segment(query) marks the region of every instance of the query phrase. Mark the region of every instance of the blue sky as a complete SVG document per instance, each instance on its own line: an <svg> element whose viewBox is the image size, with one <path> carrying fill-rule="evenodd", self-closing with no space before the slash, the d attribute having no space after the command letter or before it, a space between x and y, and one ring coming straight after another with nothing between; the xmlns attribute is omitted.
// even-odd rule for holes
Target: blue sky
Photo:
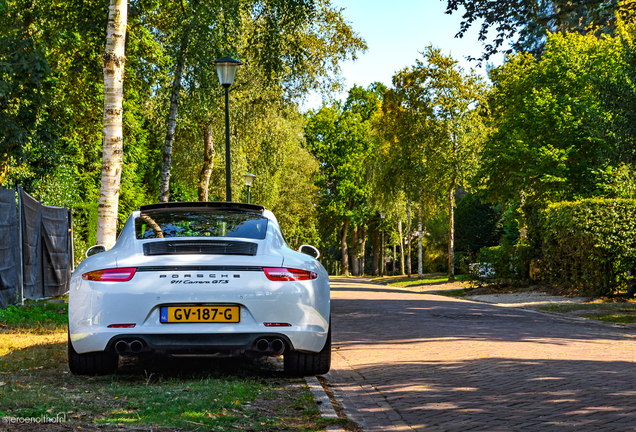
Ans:
<svg viewBox="0 0 636 432"><path fill-rule="evenodd" d="M365 87L376 80L390 86L393 73L415 63L415 58L422 58L418 52L430 44L439 47L446 54L451 54L467 69L474 68L485 77L485 67L477 68L476 63L467 61L465 57L469 55L477 57L482 51L482 45L477 39L479 27L473 27L461 40L454 37L460 26L462 11L458 11L451 15L445 15L446 1L434 0L395 0L391 1L371 0L332 0L332 5L344 8L343 15L356 31L367 41L368 49L366 53L360 55L356 62L348 61L342 65L342 75L345 79L347 90L355 84ZM304 105L305 109L319 108L321 101L320 95L312 95ZM503 57L499 54L488 61L496 65L501 64ZM344 92L339 98L347 97Z"/></svg>

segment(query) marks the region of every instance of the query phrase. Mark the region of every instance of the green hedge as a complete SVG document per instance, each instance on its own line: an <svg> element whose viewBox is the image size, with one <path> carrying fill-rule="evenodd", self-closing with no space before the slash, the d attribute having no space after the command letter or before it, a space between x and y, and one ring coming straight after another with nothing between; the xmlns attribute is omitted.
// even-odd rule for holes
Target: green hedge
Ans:
<svg viewBox="0 0 636 432"><path fill-rule="evenodd" d="M506 244L498 246L481 248L478 258L478 262L490 264L494 270L494 278L503 280L514 279L527 279L529 276L529 264L530 260L529 249L527 245L521 244L511 245Z"/></svg>
<svg viewBox="0 0 636 432"><path fill-rule="evenodd" d="M551 283L597 295L606 295L614 293L625 282L627 270L636 268L636 200L626 199L587 199L574 202L562 202L549 205L542 213L542 246L543 250L542 269L543 278Z"/></svg>

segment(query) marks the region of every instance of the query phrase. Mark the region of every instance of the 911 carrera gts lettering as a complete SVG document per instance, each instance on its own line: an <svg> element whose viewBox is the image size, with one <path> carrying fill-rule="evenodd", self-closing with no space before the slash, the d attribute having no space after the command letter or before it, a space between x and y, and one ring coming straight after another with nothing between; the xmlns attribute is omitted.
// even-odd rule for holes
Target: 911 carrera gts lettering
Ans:
<svg viewBox="0 0 636 432"><path fill-rule="evenodd" d="M171 284L228 284L229 280L225 279L221 280L214 280L210 281L202 280L204 281L198 280L193 280L185 279L187 280L179 279L174 279L176 280L171 280Z"/></svg>

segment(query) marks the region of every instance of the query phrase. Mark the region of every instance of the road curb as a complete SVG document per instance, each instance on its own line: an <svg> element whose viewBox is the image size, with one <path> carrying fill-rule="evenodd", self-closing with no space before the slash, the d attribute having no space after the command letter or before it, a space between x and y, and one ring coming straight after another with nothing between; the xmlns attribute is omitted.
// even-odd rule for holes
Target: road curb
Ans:
<svg viewBox="0 0 636 432"><path fill-rule="evenodd" d="M337 419L339 418L330 400L321 384L315 376L305 376L305 380L310 390L316 401L322 417L329 419ZM337 426L329 427L326 430L334 432L345 432L343 429Z"/></svg>

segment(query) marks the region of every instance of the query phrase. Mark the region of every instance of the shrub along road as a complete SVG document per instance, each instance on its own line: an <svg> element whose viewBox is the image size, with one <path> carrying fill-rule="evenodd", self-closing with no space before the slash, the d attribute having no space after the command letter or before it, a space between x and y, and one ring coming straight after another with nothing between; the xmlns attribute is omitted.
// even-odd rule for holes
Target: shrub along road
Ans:
<svg viewBox="0 0 636 432"><path fill-rule="evenodd" d="M636 429L636 329L617 328L605 323L573 321L556 316L427 294L410 293L402 289L376 285L362 278L332 278L332 299L334 358L332 371L326 376L350 417L368 430L477 430L500 431L536 430L549 431L629 431Z"/></svg>

